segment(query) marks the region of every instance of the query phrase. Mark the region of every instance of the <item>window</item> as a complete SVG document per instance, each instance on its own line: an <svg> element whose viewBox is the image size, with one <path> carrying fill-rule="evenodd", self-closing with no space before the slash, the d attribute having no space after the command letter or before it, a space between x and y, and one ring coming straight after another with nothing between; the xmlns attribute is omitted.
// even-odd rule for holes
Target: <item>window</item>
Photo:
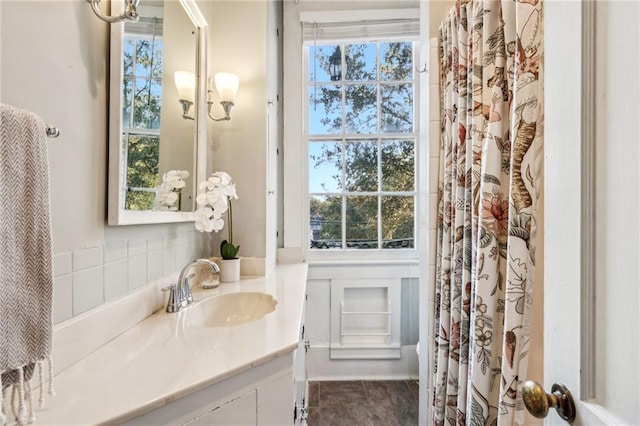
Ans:
<svg viewBox="0 0 640 426"><path fill-rule="evenodd" d="M308 43L306 47L308 62L306 77L307 96L306 135L308 166L308 222L310 250L345 249L411 249L415 247L416 175L416 132L414 116L415 83L414 78L414 42L396 39L392 41L360 42L356 40L343 43Z"/></svg>
<svg viewBox="0 0 640 426"><path fill-rule="evenodd" d="M122 120L122 142L123 158L126 158L126 179L124 191L125 209L134 210L151 210L155 196L155 188L158 184L159 168L160 126L162 98L162 38L156 35L156 24L151 35L142 35L125 32L124 43L122 97L123 101ZM160 35L162 30L160 22Z"/></svg>

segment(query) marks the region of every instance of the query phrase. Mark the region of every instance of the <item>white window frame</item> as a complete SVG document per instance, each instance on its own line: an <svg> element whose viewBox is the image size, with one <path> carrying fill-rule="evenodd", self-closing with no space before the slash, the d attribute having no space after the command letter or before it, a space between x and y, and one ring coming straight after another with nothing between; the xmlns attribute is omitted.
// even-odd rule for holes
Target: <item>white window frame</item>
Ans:
<svg viewBox="0 0 640 426"><path fill-rule="evenodd" d="M136 80L143 78L150 81L150 85L153 80L161 86L165 76L156 77L146 75L140 76L136 73L137 57L134 50L134 54L132 60L131 74L123 74L122 81L126 79L131 79L132 83L132 95L128 106L130 110L129 120L125 123L123 118L122 126L121 139L122 158L125 160L122 163L122 171L124 178L121 190L122 203L125 204L128 191L139 192L155 192L156 187L130 187L127 182L128 178L127 167L128 169L128 160L129 136L154 137L159 139L160 135L160 128L140 128L132 126L135 114L135 94ZM138 41L139 40L151 41L154 36L147 34L138 34L128 33L123 35L123 44L129 39ZM162 41L164 40L161 34L154 37ZM124 96L121 92L122 100Z"/></svg>
<svg viewBox="0 0 640 426"><path fill-rule="evenodd" d="M301 78L303 84L302 95L305 100L303 104L302 149L305 160L303 167L304 171L303 178L305 185L302 211L305 230L303 236L307 243L305 248L306 258L311 259L351 259L370 258L374 252L376 258L387 259L402 259L411 258L415 251L419 250L419 244L417 216L418 208L418 179L419 163L418 159L419 145L419 82L418 73L414 71L414 77L408 82L413 85L413 132L401 133L383 133L378 129L377 133L365 134L350 134L346 133L332 134L309 134L308 129L309 104L308 100L308 90L310 86L309 52L314 43L313 41L305 41L302 46L303 74ZM414 144L414 191L384 191L379 187L377 191L353 193L349 191L344 191L326 194L330 196L337 196L341 197L353 195L377 197L378 210L381 214L381 196L411 196L414 200L414 225L413 230L414 248L385 248L379 247L372 249L350 248L346 247L331 249L313 249L309 247L310 235L309 203L312 196L308 189L309 176L308 163L308 149L310 141L315 139L322 139L328 141L342 142L343 147L351 140L360 139L366 139L378 142L378 184L380 183L381 175L380 141L389 140L412 140ZM359 38L355 37L347 40L322 40L320 45L342 45L369 43L412 42L412 63L416 64L419 56L419 43L416 37L367 37ZM341 217L342 224L341 231L341 239L346 242L346 207L343 201ZM377 217L378 226L377 235L378 243L382 244L382 217ZM379 86L390 82L377 78L365 83L377 85L379 94ZM365 84L359 81L354 83L344 80L333 83L347 86L355 84ZM380 119L380 104L379 99L376 106L378 111L377 119L379 125ZM343 114L346 107L343 95L341 109ZM343 163L342 177L347 176ZM379 43L376 48L377 57L379 57ZM367 254L356 254L363 251ZM398 254L392 252L406 252Z"/></svg>
<svg viewBox="0 0 640 426"><path fill-rule="evenodd" d="M416 220L415 243L413 249L353 250L347 252L343 250L309 250L308 227L308 191L307 174L308 160L306 143L303 143L306 105L307 101L305 94L307 89L303 69L306 63L303 58L303 22L367 22L384 19L394 20L403 19L418 19L420 14L417 8L374 10L311 10L311 6L303 2L296 4L292 2L284 2L284 86L283 91L285 123L284 128L283 173L284 253L293 258L300 258L315 262L330 261L338 261L342 263L346 261L415 261L420 258L420 248L426 244L427 198L426 176L427 166L427 134L420 130L423 120L419 106L422 95L421 78L415 78L414 120L417 137L415 153L416 159ZM419 36L413 38L415 59L422 48ZM343 5L355 8L359 5Z"/></svg>

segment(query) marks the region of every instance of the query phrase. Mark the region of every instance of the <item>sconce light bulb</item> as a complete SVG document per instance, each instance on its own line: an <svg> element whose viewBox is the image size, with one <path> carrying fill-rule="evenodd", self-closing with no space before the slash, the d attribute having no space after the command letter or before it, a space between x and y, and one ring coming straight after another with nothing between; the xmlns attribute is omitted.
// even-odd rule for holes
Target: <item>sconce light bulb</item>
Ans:
<svg viewBox="0 0 640 426"><path fill-rule="evenodd" d="M194 73L187 71L176 71L174 75L175 79L175 84L178 91L179 99L182 100L188 101L193 103L195 98L195 82L196 78Z"/></svg>
<svg viewBox="0 0 640 426"><path fill-rule="evenodd" d="M235 97L239 88L239 78L234 74L227 72L220 72L216 73L214 77L216 89L220 97L220 102L228 102L235 103Z"/></svg>

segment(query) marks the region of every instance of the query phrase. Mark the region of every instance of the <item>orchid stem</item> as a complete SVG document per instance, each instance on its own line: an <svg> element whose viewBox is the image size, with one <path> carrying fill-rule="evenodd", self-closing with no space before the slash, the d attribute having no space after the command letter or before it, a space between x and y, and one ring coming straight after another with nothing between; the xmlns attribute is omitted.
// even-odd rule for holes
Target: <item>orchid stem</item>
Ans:
<svg viewBox="0 0 640 426"><path fill-rule="evenodd" d="M233 235L232 214L232 203L230 199L229 201L228 216L228 234L229 242L232 246L233 244Z"/></svg>

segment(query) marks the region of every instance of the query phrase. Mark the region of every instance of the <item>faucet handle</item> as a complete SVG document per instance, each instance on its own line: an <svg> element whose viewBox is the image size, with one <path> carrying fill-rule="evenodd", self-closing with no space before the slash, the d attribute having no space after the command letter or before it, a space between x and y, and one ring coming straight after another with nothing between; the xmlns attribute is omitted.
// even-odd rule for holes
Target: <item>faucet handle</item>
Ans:
<svg viewBox="0 0 640 426"><path fill-rule="evenodd" d="M170 285L165 287L161 289L162 292L173 291L175 291L176 287L176 284L172 284Z"/></svg>
<svg viewBox="0 0 640 426"><path fill-rule="evenodd" d="M175 283L166 287L162 288L162 292L166 292L169 291L169 295L167 303L167 309L166 307L167 312L175 312L179 309L178 307L180 303L180 298L176 291L177 287Z"/></svg>

